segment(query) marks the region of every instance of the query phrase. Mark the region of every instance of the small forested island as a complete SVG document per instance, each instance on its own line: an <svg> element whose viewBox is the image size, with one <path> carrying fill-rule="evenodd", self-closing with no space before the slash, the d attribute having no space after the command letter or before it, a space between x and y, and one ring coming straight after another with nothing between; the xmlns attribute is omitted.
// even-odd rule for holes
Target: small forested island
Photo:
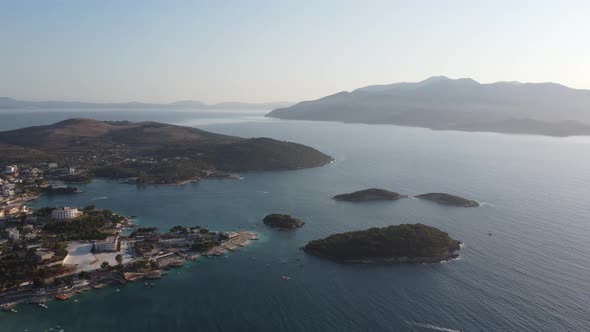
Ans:
<svg viewBox="0 0 590 332"><path fill-rule="evenodd" d="M458 257L461 242L453 239L446 233L434 227L421 224L402 224L379 228L371 228L367 230L347 232L331 235L323 239L310 241L303 249L306 253L340 262L355 263L437 263Z"/></svg>
<svg viewBox="0 0 590 332"><path fill-rule="evenodd" d="M263 220L264 224L277 229L282 230L290 230L302 227L305 223L305 222L285 214L270 214L265 216Z"/></svg>
<svg viewBox="0 0 590 332"><path fill-rule="evenodd" d="M428 200L433 201L439 204L446 205L450 205L460 207L478 207L479 205L478 201L471 200L457 196L445 193L428 193L426 194L418 195L414 197Z"/></svg>
<svg viewBox="0 0 590 332"><path fill-rule="evenodd" d="M341 201L360 202L368 201L385 200L397 200L401 198L407 198L407 196L394 192L382 189L374 188L358 191L351 193L337 195L332 198L335 200Z"/></svg>

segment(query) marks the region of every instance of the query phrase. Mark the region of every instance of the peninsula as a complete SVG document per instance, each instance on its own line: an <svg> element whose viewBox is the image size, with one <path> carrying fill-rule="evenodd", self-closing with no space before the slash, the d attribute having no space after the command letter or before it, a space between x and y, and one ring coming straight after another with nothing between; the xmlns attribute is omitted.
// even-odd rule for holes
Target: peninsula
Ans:
<svg viewBox="0 0 590 332"><path fill-rule="evenodd" d="M479 203L476 201L467 199L457 196L449 194L443 193L429 193L425 194L414 196L418 198L432 201L442 205L450 205L460 207L478 207Z"/></svg>
<svg viewBox="0 0 590 332"><path fill-rule="evenodd" d="M265 216L263 220L264 224L277 229L282 230L290 230L302 227L306 223L300 220L284 214L270 214Z"/></svg>
<svg viewBox="0 0 590 332"><path fill-rule="evenodd" d="M461 242L453 239L446 233L434 227L421 224L402 224L379 228L371 228L367 230L347 232L331 235L323 239L311 241L305 245L304 251L309 254L340 262L351 263L437 263L458 257Z"/></svg>
<svg viewBox="0 0 590 332"><path fill-rule="evenodd" d="M394 192L382 189L374 188L358 191L351 193L337 195L332 198L335 200L341 201L362 202L366 201L389 200L397 200L401 198L407 198L408 196L404 195Z"/></svg>
<svg viewBox="0 0 590 332"><path fill-rule="evenodd" d="M154 227L136 227L131 219L105 209L88 206L84 208L66 207L55 208L50 207L33 210L21 220L8 220L8 228L0 228L0 237L8 237L0 240L0 250L3 254L0 258L0 305L4 311L14 311L13 304L28 303L45 307L46 299L53 298L64 301L78 293L111 285L120 285L140 279L156 279L165 274L163 270L181 266L188 260L194 260L201 256L221 256L227 251L234 251L258 238L255 233L243 231L229 232L216 232L200 226L189 227L180 225L172 227L169 231L161 233ZM152 287L152 282L145 285Z"/></svg>
<svg viewBox="0 0 590 332"><path fill-rule="evenodd" d="M332 161L331 157L313 148L304 145L267 138L243 138L212 133L194 128L154 122L102 121L87 119L70 119L50 125L30 127L0 132L0 165L33 166L43 171L45 178L63 180L69 182L86 182L94 177L124 179L126 183L177 183L209 177L236 177L232 172L290 170L322 166Z"/></svg>
<svg viewBox="0 0 590 332"><path fill-rule="evenodd" d="M469 78L452 79L442 76L435 76L419 82L403 82L384 85L375 85L359 88L350 92L344 91L314 100L304 101L289 107L275 109L266 116L275 118L320 121L334 121L350 123L383 124L428 128L436 130L478 131L532 134L556 136L590 135L590 114L587 109L590 102L590 91L570 88L556 83L536 83L502 82L483 84Z"/></svg>

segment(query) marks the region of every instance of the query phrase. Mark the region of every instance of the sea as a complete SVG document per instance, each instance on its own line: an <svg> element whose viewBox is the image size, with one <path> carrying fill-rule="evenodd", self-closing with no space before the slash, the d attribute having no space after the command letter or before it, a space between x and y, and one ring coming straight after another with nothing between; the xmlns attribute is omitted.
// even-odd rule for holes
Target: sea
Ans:
<svg viewBox="0 0 590 332"><path fill-rule="evenodd" d="M68 205L105 207L125 215L138 215L137 224L166 230L175 225L204 226L217 231L250 230L259 233L260 240L236 252L188 263L155 282L155 288L147 288L140 282L87 292L63 302L49 301L47 309L24 305L17 307L18 313L0 313L0 331L269 331L590 331L590 137L553 138L544 136L454 132L394 126L265 119L265 110L95 110L75 111L5 110L0 113L0 130L51 123L76 116L106 120L157 121L197 127L208 131L245 137L266 137L303 143L331 155L336 162L323 167L293 171L243 173L241 179L212 179L181 185L128 185L102 179L80 186L81 194L66 196L44 196L30 204L35 207ZM300 248L307 242L335 233L406 223L421 223L437 227L464 243L459 259L441 264L421 265L351 265L337 263L306 255ZM444 191L482 202L479 208L448 207L417 199L357 204L333 201L332 196L375 186L409 195ZM307 222L303 228L289 232L273 231L260 222L269 213L287 213Z"/></svg>

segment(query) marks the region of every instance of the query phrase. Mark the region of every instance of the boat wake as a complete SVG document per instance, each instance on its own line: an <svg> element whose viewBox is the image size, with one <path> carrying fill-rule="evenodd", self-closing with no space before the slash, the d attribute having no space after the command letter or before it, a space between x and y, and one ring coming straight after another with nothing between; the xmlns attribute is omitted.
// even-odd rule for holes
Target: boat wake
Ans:
<svg viewBox="0 0 590 332"><path fill-rule="evenodd" d="M442 327L430 324L427 324L415 322L406 322L411 326L418 327L428 329L440 331L449 332L461 332L462 330L453 329L449 328Z"/></svg>
<svg viewBox="0 0 590 332"><path fill-rule="evenodd" d="M100 200L108 199L108 197L98 197L90 199L91 201Z"/></svg>

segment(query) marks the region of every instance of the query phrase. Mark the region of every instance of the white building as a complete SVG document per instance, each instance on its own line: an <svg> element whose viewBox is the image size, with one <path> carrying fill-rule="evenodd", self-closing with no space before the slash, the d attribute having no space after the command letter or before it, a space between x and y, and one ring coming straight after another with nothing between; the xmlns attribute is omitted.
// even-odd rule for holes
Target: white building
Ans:
<svg viewBox="0 0 590 332"><path fill-rule="evenodd" d="M64 206L66 207L57 208L52 211L51 216L52 219L62 220L75 218L81 215L83 213L82 212L75 208L70 208L72 207Z"/></svg>
<svg viewBox="0 0 590 332"><path fill-rule="evenodd" d="M6 174L11 174L9 175L15 174L18 170L18 166L14 165L10 165L5 167L4 172Z"/></svg>
<svg viewBox="0 0 590 332"><path fill-rule="evenodd" d="M106 240L100 241L96 241L94 244L94 251L97 252L115 252L117 251L118 241L118 236L110 236L105 239Z"/></svg>
<svg viewBox="0 0 590 332"><path fill-rule="evenodd" d="M41 261L53 258L54 257L54 253L51 251L41 249L43 250L37 250L35 253L35 255L39 261Z"/></svg>
<svg viewBox="0 0 590 332"><path fill-rule="evenodd" d="M11 190L15 189L16 185L13 183L7 183L9 182L2 184L2 190Z"/></svg>
<svg viewBox="0 0 590 332"><path fill-rule="evenodd" d="M37 233L28 233L24 235L25 240L31 240L36 238L37 237Z"/></svg>
<svg viewBox="0 0 590 332"><path fill-rule="evenodd" d="M18 241L20 238L20 232L15 228L10 228L6 229L9 238L15 241Z"/></svg>

